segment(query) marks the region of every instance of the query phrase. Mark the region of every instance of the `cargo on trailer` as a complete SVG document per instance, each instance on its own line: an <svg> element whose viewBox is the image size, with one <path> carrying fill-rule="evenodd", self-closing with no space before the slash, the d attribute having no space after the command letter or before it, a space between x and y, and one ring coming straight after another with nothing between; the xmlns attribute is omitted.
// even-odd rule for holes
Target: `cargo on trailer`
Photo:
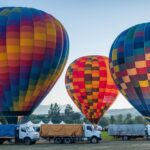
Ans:
<svg viewBox="0 0 150 150"><path fill-rule="evenodd" d="M97 128L90 124L57 124L43 124L45 125L41 125L40 130L40 136L49 140L54 140L55 143L63 143L67 144L72 143L78 141L85 141L85 140L90 142L91 143L98 143L101 139L101 131Z"/></svg>
<svg viewBox="0 0 150 150"><path fill-rule="evenodd" d="M144 138L144 137L148 139L149 137L150 139L150 125L138 124L113 124L114 125L109 125L108 128L108 134L117 138L122 138L122 140L128 140L132 138Z"/></svg>

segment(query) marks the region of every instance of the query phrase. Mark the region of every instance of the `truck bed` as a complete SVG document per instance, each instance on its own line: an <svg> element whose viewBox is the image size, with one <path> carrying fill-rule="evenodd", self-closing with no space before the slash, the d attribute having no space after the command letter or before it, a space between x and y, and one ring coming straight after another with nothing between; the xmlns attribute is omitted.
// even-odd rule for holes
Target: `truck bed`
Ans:
<svg viewBox="0 0 150 150"><path fill-rule="evenodd" d="M14 138L16 134L16 125L10 124L6 125L0 125L0 138Z"/></svg>
<svg viewBox="0 0 150 150"><path fill-rule="evenodd" d="M43 124L45 125L41 125L40 132L40 136L43 137L59 137L57 136L62 137L78 137L76 136L81 137L83 134L83 126L80 124Z"/></svg>

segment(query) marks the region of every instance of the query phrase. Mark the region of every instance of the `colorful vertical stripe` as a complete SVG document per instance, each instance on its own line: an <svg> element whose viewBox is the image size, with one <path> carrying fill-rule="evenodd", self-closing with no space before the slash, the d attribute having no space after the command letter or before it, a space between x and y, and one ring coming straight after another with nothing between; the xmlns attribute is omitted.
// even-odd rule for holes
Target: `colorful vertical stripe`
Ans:
<svg viewBox="0 0 150 150"><path fill-rule="evenodd" d="M0 9L0 96L0 111L5 115L10 115L8 116L17 115L29 115L40 103L52 88L61 74L66 63L68 55L69 42L67 33L61 23L56 19L52 16L42 11L35 9L30 8L12 7L6 7Z"/></svg>

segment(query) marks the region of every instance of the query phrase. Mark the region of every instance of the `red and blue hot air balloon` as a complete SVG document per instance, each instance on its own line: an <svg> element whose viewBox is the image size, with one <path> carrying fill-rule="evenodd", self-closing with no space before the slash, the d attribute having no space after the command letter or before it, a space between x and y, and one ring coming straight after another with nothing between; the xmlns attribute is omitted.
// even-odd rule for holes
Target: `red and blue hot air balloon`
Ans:
<svg viewBox="0 0 150 150"><path fill-rule="evenodd" d="M118 90L111 76L109 68L109 61L107 57L103 56L98 56L92 55L94 56L88 56L80 57L70 64L67 70L65 80L66 88L69 95L74 102L81 111L90 122L97 125L100 119L109 108L115 100L118 94Z"/></svg>
<svg viewBox="0 0 150 150"><path fill-rule="evenodd" d="M65 65L68 55L68 49L69 45L68 36L66 31L60 22L52 16L40 10L30 8L12 7L7 7L3 8L0 8L0 112L4 115L8 116L29 115L36 108L51 89L60 75Z"/></svg>
<svg viewBox="0 0 150 150"><path fill-rule="evenodd" d="M132 27L122 32L116 39L113 44L111 48L110 55L110 69L114 80L117 85L117 86L121 92L128 100L145 118L150 119L150 23L142 23L144 24L139 24Z"/></svg>

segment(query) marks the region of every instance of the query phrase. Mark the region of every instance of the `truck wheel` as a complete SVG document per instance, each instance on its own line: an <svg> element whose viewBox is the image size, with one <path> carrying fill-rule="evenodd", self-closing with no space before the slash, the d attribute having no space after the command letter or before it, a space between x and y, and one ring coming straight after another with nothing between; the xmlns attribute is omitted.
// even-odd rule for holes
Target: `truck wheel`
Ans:
<svg viewBox="0 0 150 150"><path fill-rule="evenodd" d="M27 137L27 138L24 139L24 144L27 145L31 145L32 144L32 140L31 139Z"/></svg>
<svg viewBox="0 0 150 150"><path fill-rule="evenodd" d="M54 140L54 143L57 144L61 144L62 142L62 138L58 137L57 136Z"/></svg>
<svg viewBox="0 0 150 150"><path fill-rule="evenodd" d="M4 142L4 140L0 140L0 144L3 144Z"/></svg>
<svg viewBox="0 0 150 150"><path fill-rule="evenodd" d="M98 141L97 137L93 137L90 139L90 143L95 144L99 143L98 142Z"/></svg>
<svg viewBox="0 0 150 150"><path fill-rule="evenodd" d="M15 140L13 139L9 139L8 142L11 143L11 144L15 142Z"/></svg>
<svg viewBox="0 0 150 150"><path fill-rule="evenodd" d="M72 142L71 138L67 137L69 138L65 138L64 141L65 144L70 144Z"/></svg>

